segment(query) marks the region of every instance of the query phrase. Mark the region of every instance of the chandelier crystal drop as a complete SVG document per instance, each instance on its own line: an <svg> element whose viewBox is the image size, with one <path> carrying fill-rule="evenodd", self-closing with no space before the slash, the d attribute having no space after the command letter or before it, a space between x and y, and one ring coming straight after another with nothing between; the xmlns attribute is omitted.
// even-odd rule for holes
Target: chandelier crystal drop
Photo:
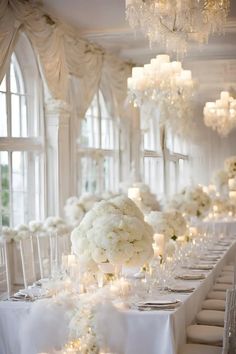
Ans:
<svg viewBox="0 0 236 354"><path fill-rule="evenodd" d="M230 0L126 0L126 17L132 29L137 30L141 30L149 40L150 46L156 43L165 45L167 51L172 51L183 54L187 49L189 39L201 43L207 43L210 33L222 33L229 12L230 4Z"/></svg>
<svg viewBox="0 0 236 354"><path fill-rule="evenodd" d="M133 67L132 72L132 77L128 78L128 95L130 102L133 102L134 106L142 108L145 107L154 108L158 108L160 115L160 122L162 126L166 124L176 132L181 133L185 130L187 130L191 119L192 108L191 99L193 95L195 83L192 79L192 75L190 70L183 70L181 62L176 61L170 62L170 57L167 55L159 55L151 60L150 64L146 64L142 67Z"/></svg>
<svg viewBox="0 0 236 354"><path fill-rule="evenodd" d="M217 131L220 136L225 137L236 127L236 99L230 96L229 92L221 92L220 99L213 102L206 102L204 109L204 122L206 126L211 128L216 131Z"/></svg>

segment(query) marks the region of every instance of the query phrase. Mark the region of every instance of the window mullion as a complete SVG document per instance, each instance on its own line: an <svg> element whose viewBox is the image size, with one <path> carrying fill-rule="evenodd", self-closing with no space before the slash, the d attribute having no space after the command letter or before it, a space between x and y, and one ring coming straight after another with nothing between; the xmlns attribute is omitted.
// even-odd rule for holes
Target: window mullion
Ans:
<svg viewBox="0 0 236 354"><path fill-rule="evenodd" d="M10 210L10 226L14 226L13 219L13 195L12 178L12 152L8 152L9 169L9 194Z"/></svg>
<svg viewBox="0 0 236 354"><path fill-rule="evenodd" d="M7 119L7 136L10 137L11 135L11 130L12 132L11 125L11 99L10 82L10 68L9 68L6 74L6 101Z"/></svg>

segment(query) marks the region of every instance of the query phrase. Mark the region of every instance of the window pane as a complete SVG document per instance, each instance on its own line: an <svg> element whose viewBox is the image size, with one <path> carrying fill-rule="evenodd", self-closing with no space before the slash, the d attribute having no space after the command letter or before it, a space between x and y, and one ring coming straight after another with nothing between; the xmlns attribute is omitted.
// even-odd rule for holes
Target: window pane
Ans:
<svg viewBox="0 0 236 354"><path fill-rule="evenodd" d="M144 181L150 188L153 193L155 193L158 198L162 197L164 193L164 178L163 163L163 159L161 158L149 157L144 157Z"/></svg>
<svg viewBox="0 0 236 354"><path fill-rule="evenodd" d="M21 136L20 117L20 99L18 95L12 94L11 97L11 120L12 136L15 137L19 137Z"/></svg>
<svg viewBox="0 0 236 354"><path fill-rule="evenodd" d="M27 135L27 113L26 100L25 96L21 96L21 137L27 137L28 133Z"/></svg>
<svg viewBox="0 0 236 354"><path fill-rule="evenodd" d="M91 193L95 193L98 192L98 187L99 189L98 183L99 169L98 162L90 157L82 157L81 160L81 171L80 169L81 177L81 192L82 194L87 192Z"/></svg>
<svg viewBox="0 0 236 354"><path fill-rule="evenodd" d="M23 152L13 152L12 155L12 202L13 210L12 221L13 225L18 225L16 224L24 222L28 219L27 217L28 207L26 197L27 189L28 185L27 174L27 153ZM28 197L32 196L29 189L28 191Z"/></svg>
<svg viewBox="0 0 236 354"><path fill-rule="evenodd" d="M104 175L103 182L104 180L103 190L106 191L113 191L115 186L114 187L115 177L115 172L114 157L112 156L106 156L104 159Z"/></svg>
<svg viewBox="0 0 236 354"><path fill-rule="evenodd" d="M187 160L180 159L179 162L178 183L178 189L179 191L186 186L189 185L190 180L189 179L189 161Z"/></svg>
<svg viewBox="0 0 236 354"><path fill-rule="evenodd" d="M0 84L0 91L6 92L6 77L5 75L1 83Z"/></svg>
<svg viewBox="0 0 236 354"><path fill-rule="evenodd" d="M115 149L114 137L114 133L113 122L111 119L105 118L106 119L102 119L101 124L102 135L101 140L101 145L102 149Z"/></svg>
<svg viewBox="0 0 236 354"><path fill-rule="evenodd" d="M169 161L168 164L168 194L171 195L175 194L176 192L176 163L173 161Z"/></svg>
<svg viewBox="0 0 236 354"><path fill-rule="evenodd" d="M9 165L8 152L0 152L0 165L1 167L0 172L1 186L0 184L1 198L0 204L1 206L1 218L0 223L2 223L2 225L9 225L10 223L10 199L9 184L10 186L9 179Z"/></svg>
<svg viewBox="0 0 236 354"><path fill-rule="evenodd" d="M18 79L16 75L16 71L13 63L11 60L10 71L10 88L11 92L18 93L20 92L19 87L19 83Z"/></svg>
<svg viewBox="0 0 236 354"><path fill-rule="evenodd" d="M173 143L173 151L176 153L183 153L183 142L180 137L176 136L175 136L173 140L174 140Z"/></svg>
<svg viewBox="0 0 236 354"><path fill-rule="evenodd" d="M6 102L6 94L0 92L0 136L5 137L7 136L7 119Z"/></svg>

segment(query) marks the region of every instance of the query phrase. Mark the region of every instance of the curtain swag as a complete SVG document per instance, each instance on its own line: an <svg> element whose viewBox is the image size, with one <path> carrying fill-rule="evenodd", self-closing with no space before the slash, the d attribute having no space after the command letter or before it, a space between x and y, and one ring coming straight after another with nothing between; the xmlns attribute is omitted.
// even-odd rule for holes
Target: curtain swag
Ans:
<svg viewBox="0 0 236 354"><path fill-rule="evenodd" d="M75 77L77 84L76 90L73 90L78 101L79 117L83 117L96 91L101 88L106 96L106 90L109 90L116 105L116 110L121 117L124 112L124 103L126 96L127 87L126 83L131 71L131 64L123 61L111 54L106 52L100 47L85 40L79 37L75 29L66 25L46 14L42 9L27 1L17 0L1 0L0 5L0 83L5 74L20 31L23 31L28 37L31 42L38 57L50 92L54 99L69 101L68 92L72 92L69 87L73 81L69 77Z"/></svg>

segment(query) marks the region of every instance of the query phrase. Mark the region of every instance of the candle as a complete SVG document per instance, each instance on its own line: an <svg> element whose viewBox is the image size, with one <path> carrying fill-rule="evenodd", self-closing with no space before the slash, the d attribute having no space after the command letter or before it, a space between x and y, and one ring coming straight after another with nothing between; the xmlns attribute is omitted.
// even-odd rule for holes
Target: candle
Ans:
<svg viewBox="0 0 236 354"><path fill-rule="evenodd" d="M154 238L156 246L160 247L159 248L160 255L161 254L163 255L165 244L165 236L162 234L156 234L158 233L154 234Z"/></svg>
<svg viewBox="0 0 236 354"><path fill-rule="evenodd" d="M159 257L160 255L160 250L159 246L158 246L154 243L152 244L154 252L154 257Z"/></svg>
<svg viewBox="0 0 236 354"><path fill-rule="evenodd" d="M128 294L130 290L130 286L129 282L122 277L119 282L120 287L121 291L121 295L124 296L128 295Z"/></svg>
<svg viewBox="0 0 236 354"><path fill-rule="evenodd" d="M191 235L193 236L197 236L197 234L198 232L196 227L190 227L189 230Z"/></svg>
<svg viewBox="0 0 236 354"><path fill-rule="evenodd" d="M75 255L68 255L68 267L69 267L73 264L75 263Z"/></svg>
<svg viewBox="0 0 236 354"><path fill-rule="evenodd" d="M234 200L236 199L236 191L230 191L229 193L229 197Z"/></svg>
<svg viewBox="0 0 236 354"><path fill-rule="evenodd" d="M140 199L140 189L138 188L131 187L133 188L129 188L128 191L128 197L131 199Z"/></svg>
<svg viewBox="0 0 236 354"><path fill-rule="evenodd" d="M223 100L229 101L230 95L229 96L229 92L226 91L222 91L220 96L222 101Z"/></svg>
<svg viewBox="0 0 236 354"><path fill-rule="evenodd" d="M235 179L234 178L230 178L228 181L228 185L230 189L234 189L235 187Z"/></svg>

